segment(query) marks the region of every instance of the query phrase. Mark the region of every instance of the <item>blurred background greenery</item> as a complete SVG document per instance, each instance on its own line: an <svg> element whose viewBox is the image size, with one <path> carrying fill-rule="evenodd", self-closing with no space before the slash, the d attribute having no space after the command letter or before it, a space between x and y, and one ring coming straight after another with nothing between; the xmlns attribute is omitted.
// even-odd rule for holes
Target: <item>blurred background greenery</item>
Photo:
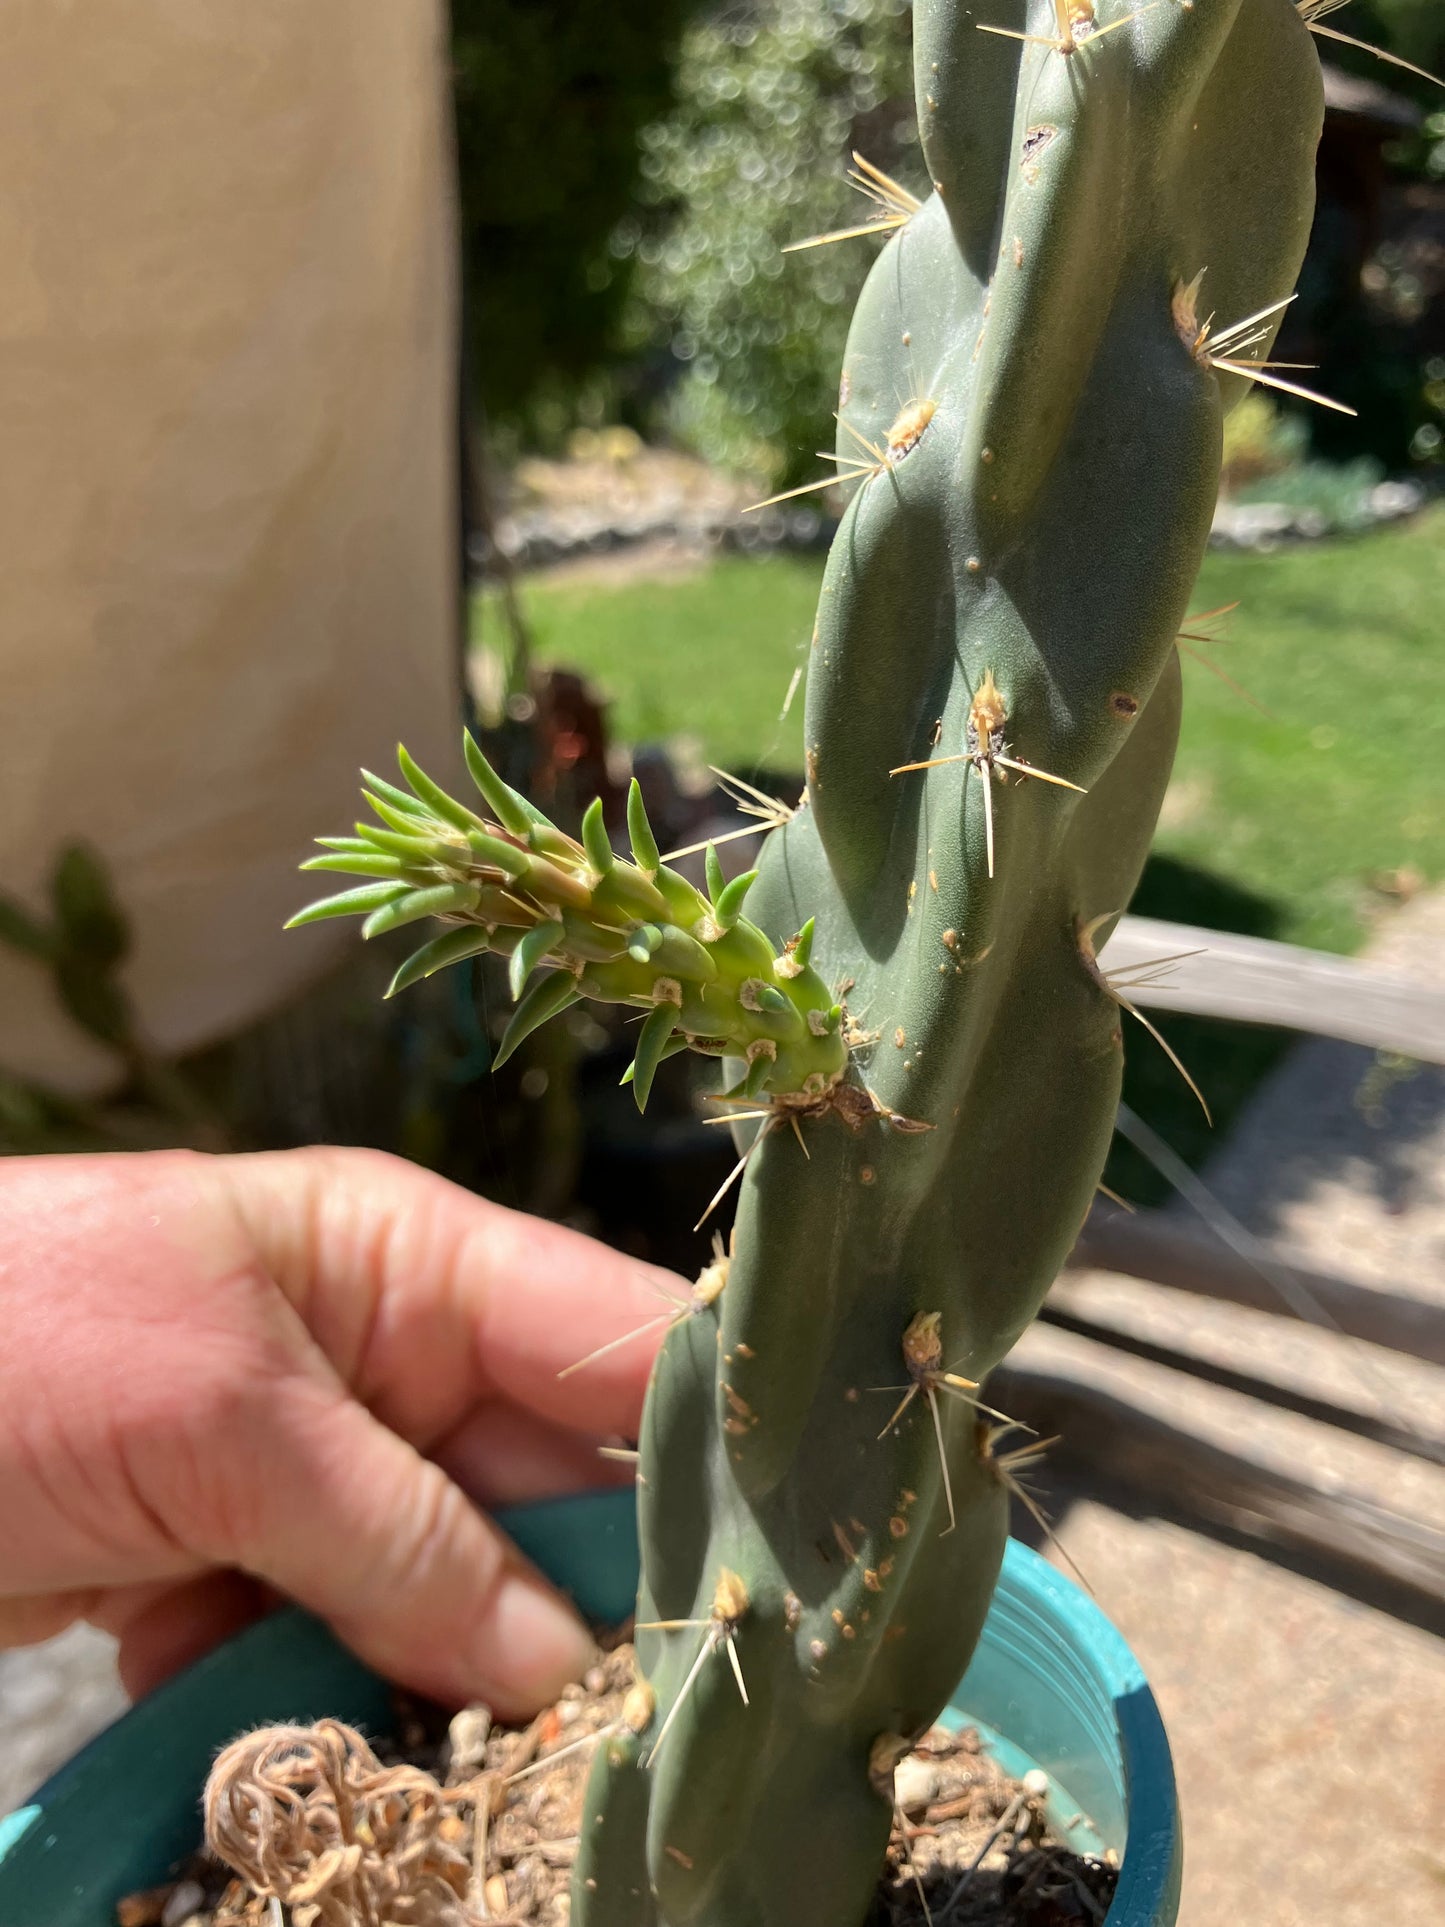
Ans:
<svg viewBox="0 0 1445 1927"><path fill-rule="evenodd" d="M817 477L816 449L829 446L847 319L878 245L866 239L784 256L785 243L865 218L844 171L854 148L913 189L926 190L910 87L911 14L905 0L638 0L615 35L595 0L560 9L512 0L479 8L457 0L462 199L469 256L470 357L493 451L513 467L513 501L528 499L528 454L596 456L613 424L747 479L757 493ZM1445 760L1434 630L1445 599L1445 508L1372 529L1370 493L1391 476L1434 488L1445 469L1445 90L1359 48L1321 37L1328 106L1311 251L1278 353L1318 365L1317 385L1359 409L1354 420L1256 391L1230 422L1224 491L1239 510L1267 503L1326 540L1264 552L1212 552L1195 596L1199 610L1240 601L1206 664L1186 662L1189 699L1177 771L1137 911L1347 952L1363 943L1382 910L1445 872L1438 773ZM695 760L760 776L784 794L797 776L801 704L785 700L805 655L822 564L818 553L720 554L652 566L641 552L628 567L537 572L519 590L535 661L581 669L609 704L610 732L625 744L686 741ZM1168 1027L1226 1123L1288 1042L1284 1035L1175 1018ZM1445 8L1435 0L1355 0L1319 22L1423 68L1445 71ZM1208 1154L1210 1134L1160 1055L1140 1038L1130 1052L1129 1097L1195 1162ZM502 598L484 582L473 599L474 639L505 648ZM1110 1175L1133 1196L1158 1197L1159 1182L1122 1149ZM482 50L493 64L489 109L471 89ZM641 452L621 438L611 472L620 484Z"/></svg>
<svg viewBox="0 0 1445 1927"><path fill-rule="evenodd" d="M467 681L491 754L564 823L599 789L615 813L623 764L644 775L653 809L685 839L720 808L706 765L722 765L791 800L802 786L800 692L831 506L814 495L763 544L737 510L758 494L814 478L828 443L849 314L878 247L867 237L785 256L785 244L866 218L845 171L855 150L911 188L926 190L911 94L911 8L900 0L451 0L463 290L462 419L469 549ZM1320 38L1328 98L1315 231L1279 355L1318 365L1317 386L1359 408L1354 420L1256 390L1228 425L1223 497L1237 541L1207 557L1193 606L1241 605L1185 668L1189 697L1178 766L1136 911L1344 952L1360 947L1386 909L1445 875L1439 782L1445 751L1436 633L1445 593L1445 390L1445 88L1336 39ZM513 1202L565 1215L685 1266L688 1206L725 1150L699 1127L688 1063L676 1059L643 1126L614 1084L627 1055L615 1027L586 1015L541 1033L498 1080L487 1074L504 991L481 965L378 1011L373 995L388 960L368 958L346 982L203 1062L166 1068L145 1053L117 996L124 943L73 950L58 882L55 936L0 914L0 939L54 972L67 1010L121 1058L128 1088L98 1116L0 1075L0 1148L169 1141L266 1143L320 1136L388 1143ZM1288 1041L1283 1035L1178 1018L1165 1025L1226 1125ZM1435 72L1445 70L1443 0L1351 0L1318 22ZM1194 1162L1208 1155L1209 1132L1163 1055L1140 1034L1129 1053L1128 1098ZM1158 1181L1121 1151L1110 1180L1141 1201L1160 1195ZM674 1228L657 1159L688 1171Z"/></svg>
<svg viewBox="0 0 1445 1927"><path fill-rule="evenodd" d="M796 476L829 430L847 320L873 251L867 242L782 260L782 243L862 218L843 171L853 147L913 188L925 187L911 93L911 8L902 0L634 0L621 10L598 1L454 0L461 185L475 388L504 447L561 447L570 428L614 419L680 440L710 460L753 470L782 485ZM1428 81L1335 40L1319 40L1322 57L1341 79L1321 155L1319 220L1286 344L1308 345L1327 391L1360 406L1359 422L1316 415L1306 429L1334 460L1366 454L1390 469L1439 461L1445 441L1445 333L1431 280L1441 272L1440 184L1445 181L1445 95ZM1319 23L1438 73L1445 61L1445 8L1436 0L1354 0Z"/></svg>

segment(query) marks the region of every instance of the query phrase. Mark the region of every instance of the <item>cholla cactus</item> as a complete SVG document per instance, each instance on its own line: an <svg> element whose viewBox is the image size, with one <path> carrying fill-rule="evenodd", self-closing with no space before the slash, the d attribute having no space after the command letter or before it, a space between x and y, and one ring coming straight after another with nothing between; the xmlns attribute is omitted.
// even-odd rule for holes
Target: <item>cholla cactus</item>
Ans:
<svg viewBox="0 0 1445 1927"><path fill-rule="evenodd" d="M639 1653L658 1700L649 1733L599 1754L573 1895L579 1926L842 1927L863 1917L889 1831L892 1764L946 1702L977 1640L999 1569L1018 1454L978 1389L1035 1314L1090 1205L1113 1127L1121 1073L1119 1009L1093 953L1138 880L1172 762L1181 696L1175 642L1208 533L1220 466L1222 417L1260 367L1308 238L1322 89L1308 31L1291 0L917 1L917 106L933 195L900 215L859 303L841 376L838 462L851 497L827 565L808 681L805 745L809 806L769 838L743 924L737 884L704 900L662 869L634 804L634 867L613 861L594 813L578 847L472 761L493 820L481 823L407 769L413 797L371 784L384 823L334 853L379 883L354 901L379 929L436 910L458 923L403 968L402 980L485 946L511 951L516 991L540 963L555 966L522 1000L513 1034L581 993L647 1006L635 1077L642 1097L656 1056L684 1042L725 1053L762 1136L745 1174L727 1283L670 1326L654 1375L641 1440ZM861 1056L850 1064L831 983L845 983Z"/></svg>
<svg viewBox="0 0 1445 1927"><path fill-rule="evenodd" d="M757 872L726 881L714 846L707 849L708 897L662 862L635 779L627 804L633 863L614 855L596 800L583 817L581 842L566 835L505 784L468 735L463 743L469 767L492 816L487 819L447 795L401 749L399 759L410 793L366 772L366 798L381 821L357 824L354 837L322 839L327 853L304 866L366 876L373 880L303 909L288 927L339 915L364 913L367 938L432 917L452 926L420 947L396 972L390 995L454 962L489 951L508 956L510 989L518 1004L494 1062L500 1066L530 1032L583 997L646 1009L629 1078L644 1109L658 1062L682 1048L741 1058L744 1067L737 1094L827 1106L847 1063L842 1011L811 964L812 921L776 947L741 911Z"/></svg>

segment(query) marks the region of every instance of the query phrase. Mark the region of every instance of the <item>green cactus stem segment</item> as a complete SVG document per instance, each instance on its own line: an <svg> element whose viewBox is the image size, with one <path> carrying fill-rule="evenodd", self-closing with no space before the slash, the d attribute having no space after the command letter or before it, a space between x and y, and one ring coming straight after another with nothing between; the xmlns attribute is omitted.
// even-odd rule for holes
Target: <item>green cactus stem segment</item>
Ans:
<svg viewBox="0 0 1445 1927"><path fill-rule="evenodd" d="M1176 282L1171 301L1175 326L1185 347L1199 366L1209 371L1220 369L1350 417L1355 417L1358 411L1279 375L1279 369L1305 371L1314 365L1248 359L1249 352L1268 341L1274 331L1269 324L1298 298L1293 294L1266 306L1216 332L1212 315L1201 324L1197 317L1197 302L1206 272L1202 268L1190 283Z"/></svg>
<svg viewBox="0 0 1445 1927"><path fill-rule="evenodd" d="M916 1398L922 1396L928 1407L937 1440L942 1488L950 1520L944 1534L954 1531L957 1523L938 1397L951 1396L1012 1429L1018 1422L974 1397L979 1382L947 1369L943 1363L942 1312L917 1313L905 1330L902 1342L903 1359L911 1382L906 1386L877 1387L878 1391L903 1391L902 1399L878 1435L879 1443L898 1425Z"/></svg>
<svg viewBox="0 0 1445 1927"><path fill-rule="evenodd" d="M977 1407L990 1376L1038 1311L1094 1194L1116 1119L1122 1058L1118 1001L1082 966L1077 921L1131 897L1168 779L1180 714L1179 634L1217 501L1222 418L1246 393L1253 342L1241 373L1201 362L1177 329L1170 291L1204 264L1221 317L1250 316L1292 287L1308 238L1322 101L1318 59L1291 0L1104 0L1060 9L1041 0L914 0L917 118L933 194L887 240L859 301L841 371L837 459L847 504L828 558L808 668L802 752L808 805L764 844L746 912L847 993L869 1090L848 1079L795 1138L805 1097L748 1096L749 1053L738 1050L733 1121L758 1127L739 1184L736 1254L716 1314L680 1320L664 1339L639 1435L640 1621L693 1620L691 1634L640 1633L639 1652L669 1736L643 1779L594 1778L590 1797L610 1859L573 1887L572 1927L633 1927L643 1887L664 1927L858 1927L889 1837L891 1803L868 1769L935 1717L964 1671L998 1572L1013 1495L1025 1503L1043 1448ZM700 1652L720 1565L737 1570L753 1603L738 1642L752 1707ZM998 818L991 866L977 776ZM975 28L1035 29L1033 46ZM915 1136L883 1114L932 1125Z"/></svg>
<svg viewBox="0 0 1445 1927"><path fill-rule="evenodd" d="M829 988L807 961L812 939L780 945L742 914L755 871L727 881L715 848L707 848L707 895L662 863L638 785L632 784L626 815L635 863L617 856L607 839L599 801L588 807L577 842L512 793L468 734L463 744L468 767L491 816L480 816L451 797L400 747L397 760L411 792L370 776L366 795L381 823L357 825L355 837L322 839L323 854L305 865L375 878L298 911L291 926L360 913L366 938L430 917L450 926L403 962L387 994L394 994L449 964L491 951L509 957L508 983L517 1006L497 1053L499 1067L534 1029L584 996L646 1011L629 1077L639 1109L646 1105L658 1064L681 1048L744 1059L746 1094L762 1101L801 1096L810 1107L842 1081L849 1060L840 1011Z"/></svg>
<svg viewBox="0 0 1445 1927"><path fill-rule="evenodd" d="M1126 992L1159 982L1177 963L1204 952L1196 949L1153 959L1128 971L1105 971L1099 964L1094 941L1097 932L1105 925L1113 927L1122 912L1112 911L1088 920L1078 919L1076 926L1079 952L1085 968L1098 986L1124 1011L1133 1017L1158 1045L1178 1072L1200 1105L1207 1123L1214 1125L1210 1108L1197 1082L1167 1040L1154 1024L1130 999Z"/></svg>
<svg viewBox="0 0 1445 1927"><path fill-rule="evenodd" d="M1088 794L1081 785L1011 756L1004 734L1008 716L1004 701L996 685L992 669L986 670L971 703L965 731L965 749L957 754L904 764L889 770L890 778L962 761L980 776L983 788L987 869L990 879L995 875L995 834L992 787L995 771L1000 782L1007 783L1010 770L1025 778L1031 777L1080 794Z"/></svg>
<svg viewBox="0 0 1445 1927"><path fill-rule="evenodd" d="M601 1346L559 1371L558 1378L564 1380L640 1338L655 1331L658 1325L665 1324L669 1332L682 1322L713 1305L725 1289L730 1261L716 1232L713 1241L713 1256L686 1297L680 1301L662 1286L656 1289L668 1308L629 1331Z"/></svg>
<svg viewBox="0 0 1445 1927"><path fill-rule="evenodd" d="M638 1622L636 1632L668 1632L701 1627L704 1635L697 1654L646 1758L648 1768L655 1762L679 1712L685 1704L707 1660L721 1649L726 1651L743 1706L751 1705L737 1651L737 1632L751 1606L746 1585L737 1573L724 1565L719 1574L708 1619L659 1620Z"/></svg>
<svg viewBox="0 0 1445 1927"><path fill-rule="evenodd" d="M1161 4L1165 0L1146 0L1146 4L1101 27L1096 24L1096 8L1092 0L1053 0L1058 32L1053 36L1039 35L979 22L979 31L1031 44L1042 45L1065 57L1072 56L1096 40L1121 28Z"/></svg>

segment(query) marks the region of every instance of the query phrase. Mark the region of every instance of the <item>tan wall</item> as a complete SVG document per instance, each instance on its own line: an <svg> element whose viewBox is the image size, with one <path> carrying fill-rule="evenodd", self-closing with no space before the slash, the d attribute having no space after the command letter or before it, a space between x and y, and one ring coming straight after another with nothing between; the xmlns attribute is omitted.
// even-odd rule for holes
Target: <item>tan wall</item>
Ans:
<svg viewBox="0 0 1445 1927"><path fill-rule="evenodd" d="M454 262L444 7L435 0L88 0L6 0L0 82L0 886L37 903L57 846L80 833L109 859L138 938L128 979L154 1041L171 1050L215 1038L277 1003L355 939L352 925L280 935L309 882L293 870L311 835L352 821L357 763L385 767L399 735L445 776L455 768ZM0 1067L81 1086L103 1065L56 1012L36 968L0 951Z"/></svg>

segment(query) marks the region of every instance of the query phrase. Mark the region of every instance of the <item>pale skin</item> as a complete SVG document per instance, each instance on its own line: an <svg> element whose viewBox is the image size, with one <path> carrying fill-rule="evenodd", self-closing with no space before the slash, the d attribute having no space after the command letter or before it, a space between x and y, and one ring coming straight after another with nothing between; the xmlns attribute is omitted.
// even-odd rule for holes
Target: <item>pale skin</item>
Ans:
<svg viewBox="0 0 1445 1927"><path fill-rule="evenodd" d="M506 1210L380 1152L319 1149L223 1157L183 1153L0 1160L0 1647L29 1644L84 1619L119 1636L122 1680L141 1695L283 1596L307 1605L380 1672L453 1705L480 1699L508 1717L530 1713L588 1666L593 1650L584 1626L487 1518L485 1509L631 1478L596 1454L600 1439L636 1433L653 1343L622 1345L577 1377L558 1381L561 1369L655 1314L659 1290L686 1292L681 1280L565 1229Z"/></svg>

